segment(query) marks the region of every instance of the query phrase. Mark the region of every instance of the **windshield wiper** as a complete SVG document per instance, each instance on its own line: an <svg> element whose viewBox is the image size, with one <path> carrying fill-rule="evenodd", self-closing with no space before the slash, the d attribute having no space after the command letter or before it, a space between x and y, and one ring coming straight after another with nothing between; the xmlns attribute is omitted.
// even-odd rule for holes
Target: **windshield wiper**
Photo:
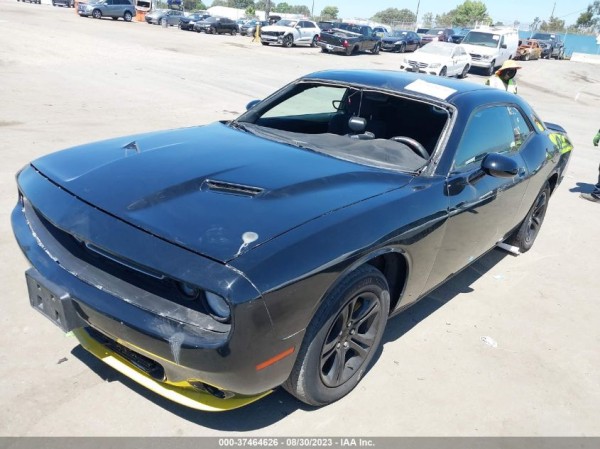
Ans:
<svg viewBox="0 0 600 449"><path fill-rule="evenodd" d="M233 121L229 122L228 126L233 128L236 129L247 132L254 133L246 124L242 122L238 122L237 120L231 120Z"/></svg>

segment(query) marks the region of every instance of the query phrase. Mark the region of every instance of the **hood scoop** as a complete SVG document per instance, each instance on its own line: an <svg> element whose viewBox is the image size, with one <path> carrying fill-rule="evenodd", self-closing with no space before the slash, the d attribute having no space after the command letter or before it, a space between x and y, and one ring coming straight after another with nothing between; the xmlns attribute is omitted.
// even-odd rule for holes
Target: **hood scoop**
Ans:
<svg viewBox="0 0 600 449"><path fill-rule="evenodd" d="M234 195L250 197L254 197L262 193L264 189L257 187L238 184L223 181L206 179L202 186L202 190L207 190L214 191L220 193L225 193Z"/></svg>

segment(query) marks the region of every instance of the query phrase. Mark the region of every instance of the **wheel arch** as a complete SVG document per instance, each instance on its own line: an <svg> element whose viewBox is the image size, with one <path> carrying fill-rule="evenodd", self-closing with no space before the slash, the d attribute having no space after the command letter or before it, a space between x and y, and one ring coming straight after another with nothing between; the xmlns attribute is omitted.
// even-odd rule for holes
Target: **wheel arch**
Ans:
<svg viewBox="0 0 600 449"><path fill-rule="evenodd" d="M559 177L558 173L554 173L547 181L550 187L550 193L553 194L557 186Z"/></svg>
<svg viewBox="0 0 600 449"><path fill-rule="evenodd" d="M403 251L397 248L382 248L358 259L341 272L325 292L318 302L313 313L315 313L331 292L352 272L365 265L371 265L380 271L384 276L388 284L390 295L390 314L394 312L406 288L409 272L410 262L407 254Z"/></svg>

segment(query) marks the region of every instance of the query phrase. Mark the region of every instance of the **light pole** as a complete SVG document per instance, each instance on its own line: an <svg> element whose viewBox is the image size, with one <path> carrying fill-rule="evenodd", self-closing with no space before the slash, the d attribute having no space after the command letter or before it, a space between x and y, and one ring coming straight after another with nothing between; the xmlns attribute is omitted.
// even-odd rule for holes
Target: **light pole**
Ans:
<svg viewBox="0 0 600 449"><path fill-rule="evenodd" d="M314 19L314 0L312 1L311 14L311 19Z"/></svg>
<svg viewBox="0 0 600 449"><path fill-rule="evenodd" d="M415 17L415 28L418 27L418 17L420 4L420 0L418 0L418 2Z"/></svg>

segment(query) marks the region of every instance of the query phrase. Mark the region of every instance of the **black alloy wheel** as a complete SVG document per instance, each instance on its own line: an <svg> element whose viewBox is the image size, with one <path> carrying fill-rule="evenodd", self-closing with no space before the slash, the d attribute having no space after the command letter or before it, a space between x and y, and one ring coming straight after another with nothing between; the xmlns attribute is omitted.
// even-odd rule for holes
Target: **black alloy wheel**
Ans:
<svg viewBox="0 0 600 449"><path fill-rule="evenodd" d="M288 48L292 47L293 43L293 37L290 35L288 35L283 38L282 45L287 48Z"/></svg>
<svg viewBox="0 0 600 449"><path fill-rule="evenodd" d="M528 214L524 220L514 233L507 239L507 243L518 247L521 252L526 252L531 248L541 228L547 210L550 194L551 193L549 184L546 182L542 189L536 198Z"/></svg>
<svg viewBox="0 0 600 449"><path fill-rule="evenodd" d="M369 265L365 265L351 272L328 294L309 325L290 376L283 386L290 393L307 404L319 406L328 404L341 398L353 390L362 378L379 347L389 313L389 289L386 279L380 271Z"/></svg>

